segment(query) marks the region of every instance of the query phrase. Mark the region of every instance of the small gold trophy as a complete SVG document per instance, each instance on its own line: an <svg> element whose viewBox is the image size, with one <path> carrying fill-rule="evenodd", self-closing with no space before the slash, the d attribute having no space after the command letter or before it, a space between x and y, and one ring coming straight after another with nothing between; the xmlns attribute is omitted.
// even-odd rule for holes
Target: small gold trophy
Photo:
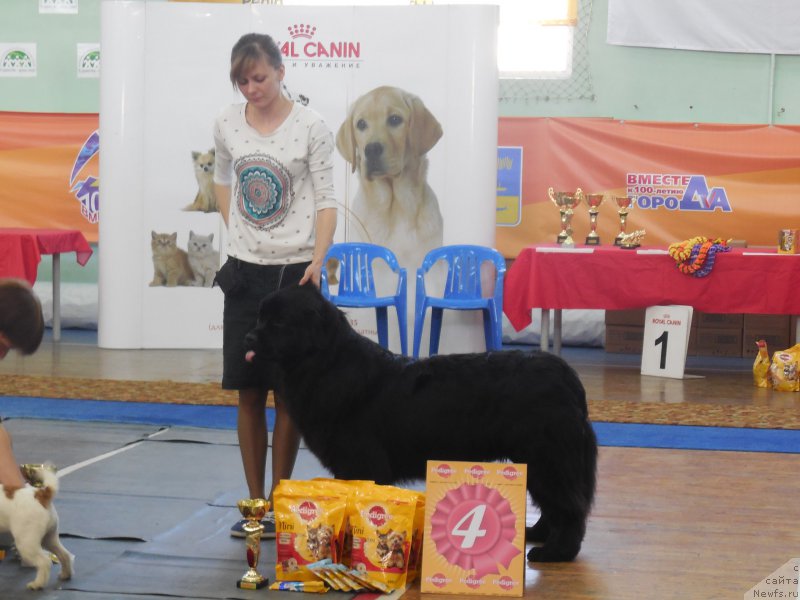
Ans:
<svg viewBox="0 0 800 600"><path fill-rule="evenodd" d="M246 533L247 562L249 569L237 583L237 588L253 590L260 589L269 584L269 580L258 573L256 569L260 556L260 541L263 528L261 522L270 506L269 502L264 499L243 499L238 501L237 505L242 515L247 521L243 527Z"/></svg>
<svg viewBox="0 0 800 600"><path fill-rule="evenodd" d="M615 240L614 244L620 246L623 238L626 233L626 227L627 217L629 213L635 206L634 198L631 196L615 196L614 199L618 207L618 211L620 222L620 231Z"/></svg>
<svg viewBox="0 0 800 600"><path fill-rule="evenodd" d="M548 195L552 202L560 209L561 231L557 238L557 243L564 246L575 246L572 236L571 220L574 213L573 209L578 206L583 195L581 188L577 188L576 194L571 195L567 192L555 192L551 186L548 190Z"/></svg>
<svg viewBox="0 0 800 600"><path fill-rule="evenodd" d="M597 232L597 223L599 208L604 199L604 194L586 194L584 197L589 210L590 233L585 237L585 245L600 245L600 238Z"/></svg>
<svg viewBox="0 0 800 600"><path fill-rule="evenodd" d="M631 233L621 234L619 246L624 249L633 249L640 246L646 234L646 230L642 229L643 230L637 230Z"/></svg>

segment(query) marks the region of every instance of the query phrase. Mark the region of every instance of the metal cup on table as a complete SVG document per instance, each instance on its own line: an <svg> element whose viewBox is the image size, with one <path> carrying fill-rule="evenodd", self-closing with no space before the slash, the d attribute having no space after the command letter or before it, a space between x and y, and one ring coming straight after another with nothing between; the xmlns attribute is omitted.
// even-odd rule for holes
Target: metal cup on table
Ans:
<svg viewBox="0 0 800 600"><path fill-rule="evenodd" d="M626 234L627 220L628 214L636 205L634 196L614 196L613 199L617 206L620 223L620 230L615 240L614 244L620 246Z"/></svg>
<svg viewBox="0 0 800 600"><path fill-rule="evenodd" d="M597 227L599 208L605 198L604 194L598 194L585 194L583 196L588 207L590 231L585 240L585 245L600 245L600 238L597 232Z"/></svg>
<svg viewBox="0 0 800 600"><path fill-rule="evenodd" d="M573 194L569 192L555 191L553 187L548 187L548 196L560 212L561 231L557 237L557 243L564 246L574 246L573 231L571 225L571 220L573 216L575 208L580 204L583 194L581 188L577 188L577 191Z"/></svg>

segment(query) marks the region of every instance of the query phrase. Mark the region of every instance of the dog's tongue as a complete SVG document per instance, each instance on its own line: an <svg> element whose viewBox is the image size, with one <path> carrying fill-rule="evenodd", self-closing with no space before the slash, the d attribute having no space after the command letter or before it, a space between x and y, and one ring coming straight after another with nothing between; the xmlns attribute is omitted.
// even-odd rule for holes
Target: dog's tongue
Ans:
<svg viewBox="0 0 800 600"><path fill-rule="evenodd" d="M245 360L248 362L253 362L253 360L255 356L255 352L251 350L247 352L245 356Z"/></svg>

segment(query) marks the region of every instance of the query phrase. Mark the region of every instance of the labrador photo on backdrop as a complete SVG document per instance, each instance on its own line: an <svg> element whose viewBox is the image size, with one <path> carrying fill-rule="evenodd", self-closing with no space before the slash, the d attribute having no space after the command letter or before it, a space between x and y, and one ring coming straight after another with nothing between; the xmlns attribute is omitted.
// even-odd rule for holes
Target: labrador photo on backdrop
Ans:
<svg viewBox="0 0 800 600"><path fill-rule="evenodd" d="M349 222L354 240L381 244L390 248L404 267L416 268L428 251L441 245L443 240L443 221L438 199L427 180L428 162L427 154L443 135L442 125L417 95L397 87L380 86L362 95L353 102L336 135L336 147L357 175L358 189L353 199Z"/></svg>

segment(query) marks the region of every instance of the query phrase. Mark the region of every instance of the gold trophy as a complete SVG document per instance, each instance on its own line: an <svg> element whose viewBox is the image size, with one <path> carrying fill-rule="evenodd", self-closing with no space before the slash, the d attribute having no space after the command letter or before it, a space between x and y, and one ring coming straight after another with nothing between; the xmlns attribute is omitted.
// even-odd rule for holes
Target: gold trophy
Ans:
<svg viewBox="0 0 800 600"><path fill-rule="evenodd" d="M246 533L247 561L249 569L237 583L237 588L253 590L260 589L269 584L269 580L258 573L256 569L260 556L260 543L263 526L261 522L270 506L269 502L264 499L243 499L238 501L237 505L242 515L247 521L243 527Z"/></svg>
<svg viewBox="0 0 800 600"><path fill-rule="evenodd" d="M618 211L620 222L620 231L616 238L614 244L620 246L623 238L626 233L626 227L627 217L629 213L635 206L635 199L631 196L615 196L614 199L618 207Z"/></svg>
<svg viewBox="0 0 800 600"><path fill-rule="evenodd" d="M576 194L572 195L567 192L555 192L551 186L548 190L548 195L552 202L559 208L561 224L562 229L557 238L557 243L564 246L575 246L572 236L571 220L574 213L573 209L578 206L583 195L581 188L577 188Z"/></svg>
<svg viewBox="0 0 800 600"><path fill-rule="evenodd" d="M587 194L583 196L589 209L589 213L590 233L585 237L585 245L600 245L600 238L597 232L597 223L599 208L604 199L604 194Z"/></svg>

